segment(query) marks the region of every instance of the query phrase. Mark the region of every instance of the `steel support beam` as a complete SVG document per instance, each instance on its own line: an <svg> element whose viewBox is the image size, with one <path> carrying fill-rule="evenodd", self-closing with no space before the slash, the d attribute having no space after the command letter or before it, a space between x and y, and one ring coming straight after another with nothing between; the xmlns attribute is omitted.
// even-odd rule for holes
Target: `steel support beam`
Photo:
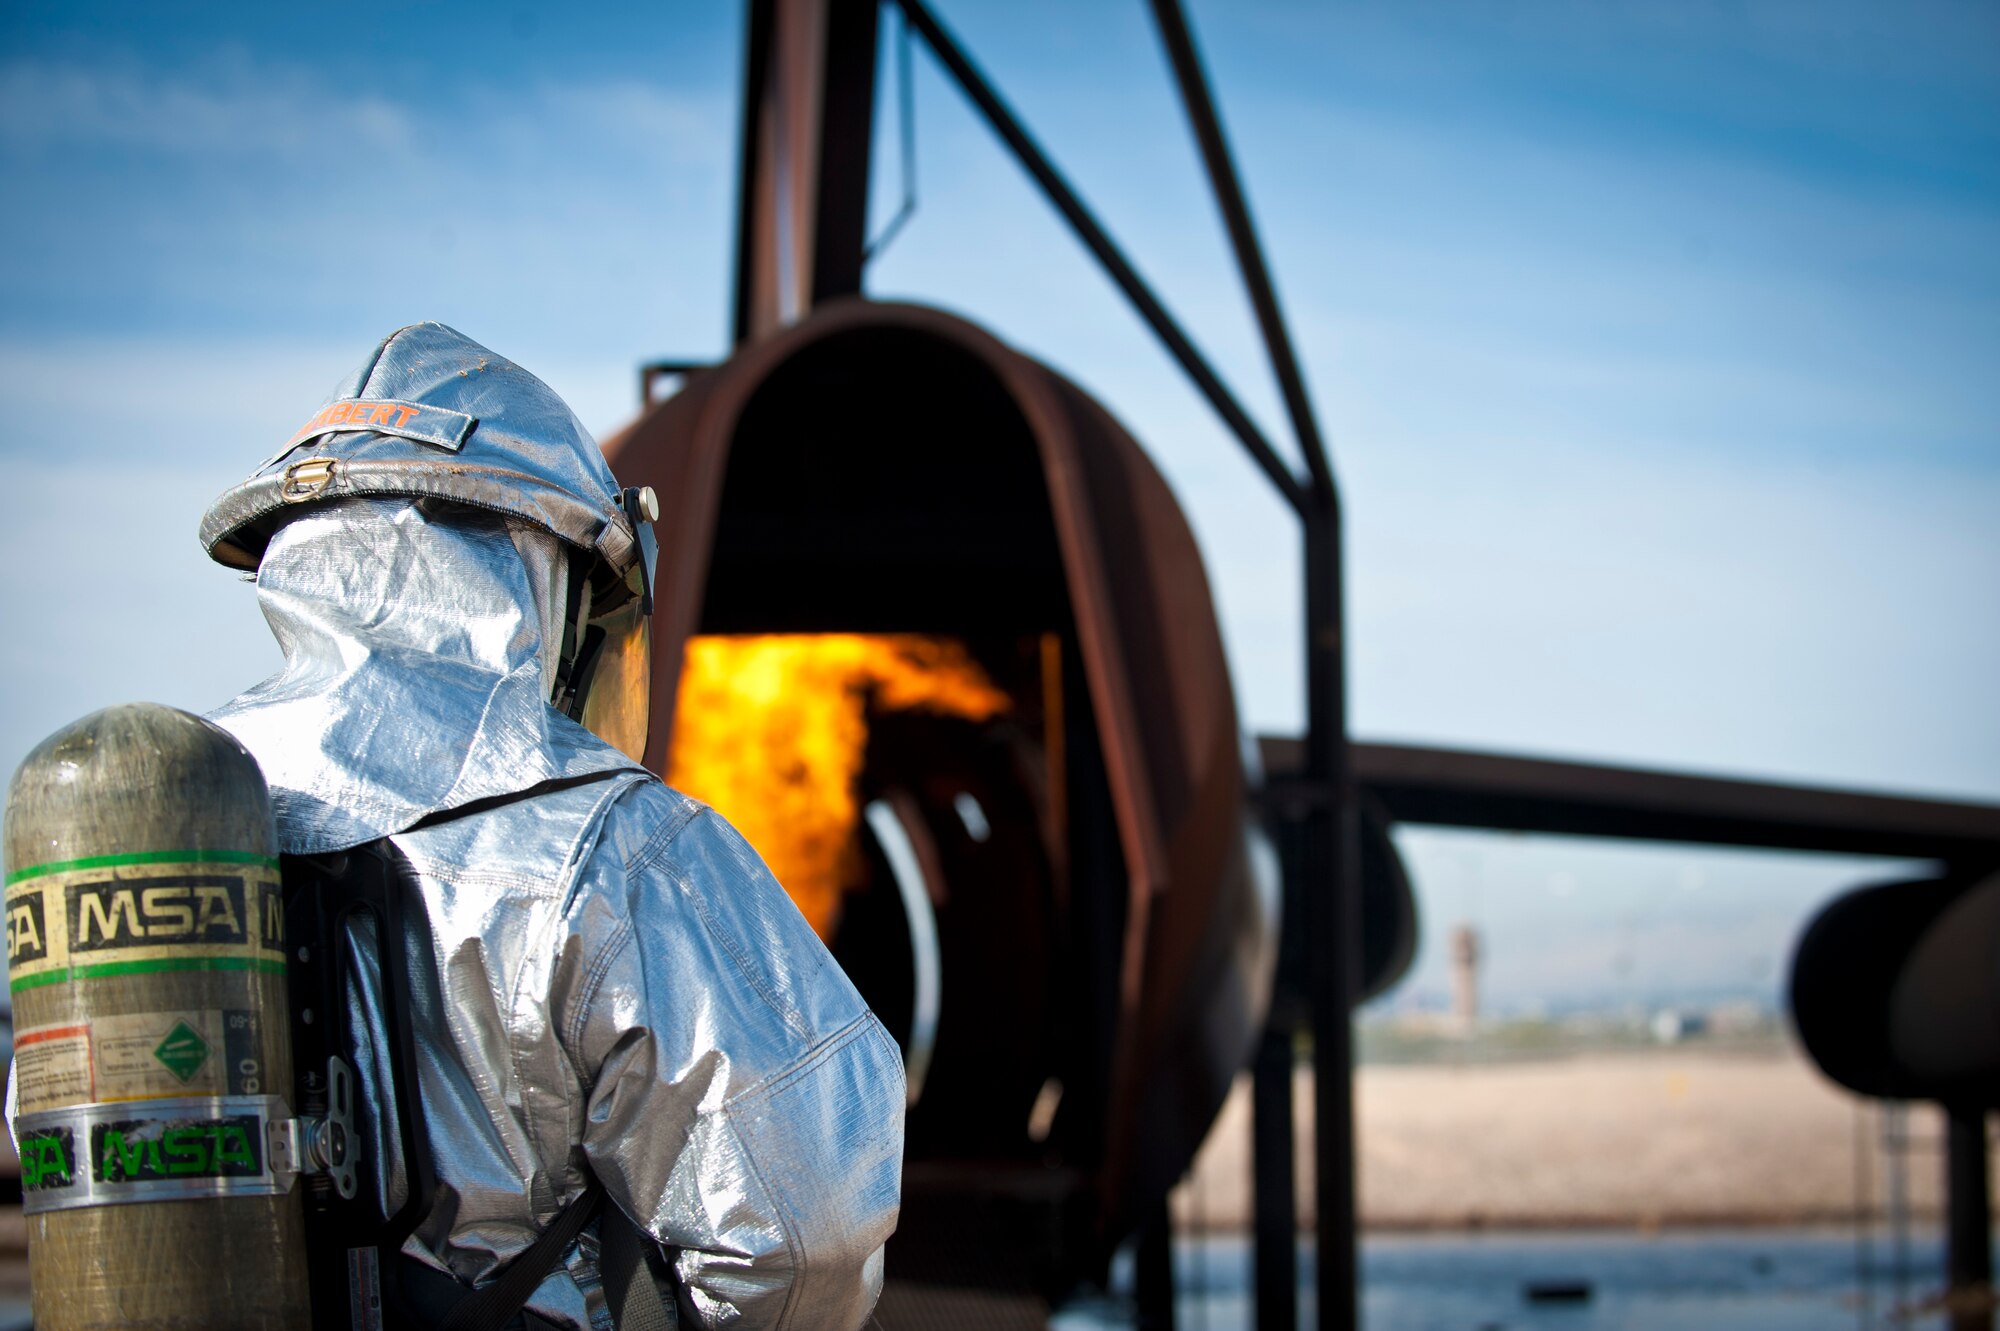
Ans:
<svg viewBox="0 0 2000 1331"><path fill-rule="evenodd" d="M751 0L746 45L733 332L738 345L803 318L817 303L860 291L864 256L879 0Z"/></svg>
<svg viewBox="0 0 2000 1331"><path fill-rule="evenodd" d="M1135 1255L1135 1322L1137 1331L1173 1331L1175 1324L1175 1283L1171 1217L1167 1201L1164 1197L1146 1211L1140 1222Z"/></svg>
<svg viewBox="0 0 2000 1331"><path fill-rule="evenodd" d="M773 183L765 178L766 165L772 155L767 124L773 118L775 97L771 52L778 0L749 0L747 10L738 171L737 229L733 289L732 343L740 347L756 332L753 312L772 281L774 224L768 204Z"/></svg>
<svg viewBox="0 0 2000 1331"><path fill-rule="evenodd" d="M1358 816L1348 755L1338 514L1329 506L1307 522L1304 540L1308 708L1304 782L1317 797L1305 817L1303 868L1297 886L1303 889L1308 993L1313 1037L1315 1160L1315 1278L1319 1327L1324 1331L1345 1331L1358 1325L1358 1235L1355 1188L1352 1000L1359 987L1361 927L1358 896Z"/></svg>
<svg viewBox="0 0 2000 1331"><path fill-rule="evenodd" d="M1297 1324L1297 1252L1298 1222L1295 1187L1295 1129L1292 1103L1294 1058L1290 1027L1274 1023L1263 1033L1253 1061L1252 1106L1252 1151L1254 1226L1254 1325L1257 1331L1295 1331Z"/></svg>
<svg viewBox="0 0 2000 1331"><path fill-rule="evenodd" d="M984 119L1059 212L1272 483L1295 509L1300 509L1306 496L1299 482L1198 349L964 51L921 0L896 0L911 26Z"/></svg>
<svg viewBox="0 0 2000 1331"><path fill-rule="evenodd" d="M1152 0L1152 6L1206 170L1213 194L1223 217L1237 263L1315 493L1323 503L1333 499L1336 487L1330 462L1309 398L1212 94L1192 35L1178 0Z"/></svg>
<svg viewBox="0 0 2000 1331"><path fill-rule="evenodd" d="M1992 1244L1987 1117L1983 1107L1947 1106L1945 1173L1947 1217L1946 1252L1948 1299L1952 1309L1953 1331L1989 1331L1993 1325L1991 1248Z"/></svg>
<svg viewBox="0 0 2000 1331"><path fill-rule="evenodd" d="M1361 972L1359 819L1348 755L1341 512L1337 485L1200 57L1178 0L1152 0L1152 7L1205 168L1311 481L1299 513L1304 526L1307 727L1304 779L1318 796L1306 809L1304 872L1288 882L1288 890L1303 892L1314 1069L1316 1283L1318 1324L1322 1331L1348 1331L1358 1325L1358 1226L1355 1172L1352 1005ZM1267 1258L1274 1269L1289 1253ZM1260 1243L1278 1242L1260 1232Z"/></svg>
<svg viewBox="0 0 2000 1331"><path fill-rule="evenodd" d="M823 82L819 122L819 148L809 305L861 292L865 252L877 57L878 0L831 0L827 7L823 43Z"/></svg>

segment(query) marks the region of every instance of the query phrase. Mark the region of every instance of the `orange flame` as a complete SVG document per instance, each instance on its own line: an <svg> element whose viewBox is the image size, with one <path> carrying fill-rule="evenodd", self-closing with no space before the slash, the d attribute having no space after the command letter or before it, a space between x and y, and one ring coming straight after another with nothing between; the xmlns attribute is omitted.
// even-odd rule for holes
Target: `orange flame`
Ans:
<svg viewBox="0 0 2000 1331"><path fill-rule="evenodd" d="M910 635L817 634L692 637L686 643L666 779L670 785L718 809L757 850L823 940L837 923L842 890L853 873L858 815L857 787L868 738L868 711L925 710L978 721L1008 710L1011 702L956 640Z"/></svg>

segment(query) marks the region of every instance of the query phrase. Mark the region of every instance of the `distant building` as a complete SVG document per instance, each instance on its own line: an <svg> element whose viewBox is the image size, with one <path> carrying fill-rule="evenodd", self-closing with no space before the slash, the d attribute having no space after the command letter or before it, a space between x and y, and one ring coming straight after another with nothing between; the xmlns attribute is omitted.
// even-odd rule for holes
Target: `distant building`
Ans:
<svg viewBox="0 0 2000 1331"><path fill-rule="evenodd" d="M1708 1022L1702 1014L1676 1008L1664 1008L1656 1013L1651 1022L1651 1032L1656 1042L1663 1044L1673 1044L1705 1032Z"/></svg>
<svg viewBox="0 0 2000 1331"><path fill-rule="evenodd" d="M1460 1031L1470 1033L1476 1026L1479 1014L1478 989L1478 974L1481 952L1477 931L1469 922L1453 926L1450 936L1453 980L1453 1021Z"/></svg>

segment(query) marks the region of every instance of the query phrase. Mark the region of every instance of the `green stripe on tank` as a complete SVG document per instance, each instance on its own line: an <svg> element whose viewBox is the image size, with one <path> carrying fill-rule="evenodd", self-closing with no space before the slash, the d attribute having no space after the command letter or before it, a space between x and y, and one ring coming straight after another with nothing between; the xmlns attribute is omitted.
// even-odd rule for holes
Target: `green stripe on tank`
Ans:
<svg viewBox="0 0 2000 1331"><path fill-rule="evenodd" d="M248 851L223 849L151 851L88 857L33 865L12 871L5 876L5 885L10 886L20 881L53 873L121 866L169 863L222 863L258 865L276 870L280 863L276 857Z"/></svg>
<svg viewBox="0 0 2000 1331"><path fill-rule="evenodd" d="M222 958L165 958L71 966L33 974L11 980L9 988L10 993L44 985L80 979L175 971L250 971L284 975L286 968L284 960L268 958L226 957Z"/></svg>

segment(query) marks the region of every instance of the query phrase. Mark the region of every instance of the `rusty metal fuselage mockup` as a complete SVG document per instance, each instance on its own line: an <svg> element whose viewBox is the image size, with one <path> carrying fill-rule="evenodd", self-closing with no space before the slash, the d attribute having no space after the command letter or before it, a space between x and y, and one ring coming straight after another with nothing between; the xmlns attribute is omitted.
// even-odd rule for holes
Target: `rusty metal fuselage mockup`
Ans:
<svg viewBox="0 0 2000 1331"><path fill-rule="evenodd" d="M961 641L1021 706L996 723L888 718L871 733L861 785L904 801L937 918L944 988L933 1071L909 1115L912 1194L935 1168L1063 1186L1060 1264L1098 1260L1184 1171L1261 1028L1273 958L1275 887L1254 869L1243 750L1221 637L1196 543L1169 488L1129 434L1076 385L958 318L932 309L851 299L835 302L689 380L605 445L623 482L654 487L662 503L650 768L668 770L685 644L710 635L927 634ZM897 964L864 938L828 940L878 1006L898 1008L901 979L871 986L868 970ZM850 935L885 915L859 902L843 915ZM951 814L968 795L982 811L972 826Z"/></svg>

